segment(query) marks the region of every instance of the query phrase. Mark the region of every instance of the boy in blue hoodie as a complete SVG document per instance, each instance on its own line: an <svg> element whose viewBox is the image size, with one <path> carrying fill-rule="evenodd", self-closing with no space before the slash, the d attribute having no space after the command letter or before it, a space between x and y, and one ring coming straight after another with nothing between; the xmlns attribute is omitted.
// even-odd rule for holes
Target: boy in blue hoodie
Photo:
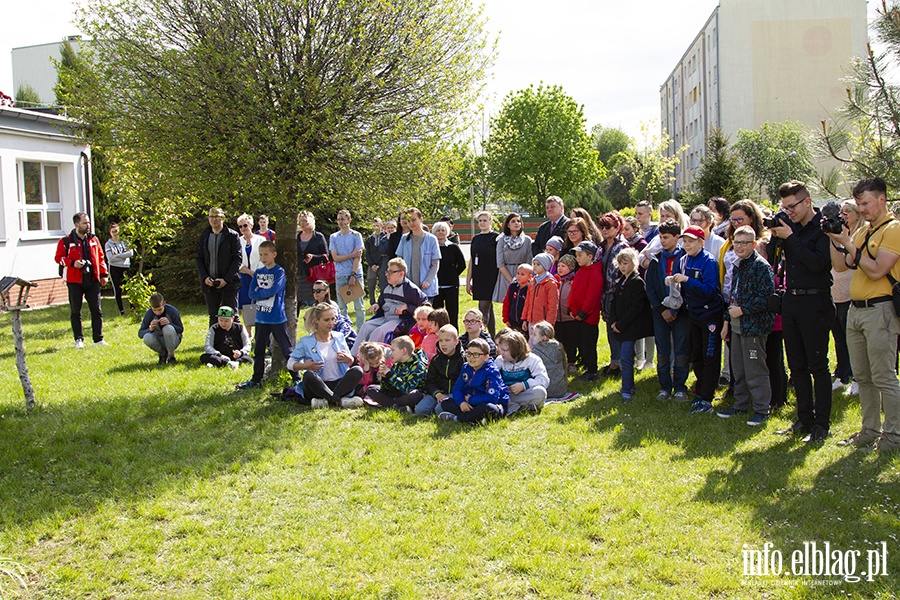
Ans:
<svg viewBox="0 0 900 600"><path fill-rule="evenodd" d="M252 379L237 385L238 389L257 388L261 386L265 368L265 357L270 335L276 340L286 361L294 348L288 336L287 321L284 306L284 298L286 279L284 269L275 262L277 254L274 243L268 240L261 243L259 247L259 256L262 266L255 271L249 292L250 298L256 302L256 326L254 348L254 370ZM292 372L292 378L297 379L297 374Z"/></svg>
<svg viewBox="0 0 900 600"><path fill-rule="evenodd" d="M721 361L721 335L724 305L719 282L718 263L704 248L705 234L702 228L690 225L682 234L682 244L687 256L682 258L680 272L672 276L672 282L680 283L684 304L687 308L690 326L691 360L696 380L696 396L692 403L690 414L713 413L712 402L720 373Z"/></svg>
<svg viewBox="0 0 900 600"><path fill-rule="evenodd" d="M509 397L508 390L499 370L490 356L490 347L485 340L478 338L470 340L466 350L466 362L453 388L451 397L441 403L439 416L442 420L476 423L484 418L494 419L501 418L505 415Z"/></svg>

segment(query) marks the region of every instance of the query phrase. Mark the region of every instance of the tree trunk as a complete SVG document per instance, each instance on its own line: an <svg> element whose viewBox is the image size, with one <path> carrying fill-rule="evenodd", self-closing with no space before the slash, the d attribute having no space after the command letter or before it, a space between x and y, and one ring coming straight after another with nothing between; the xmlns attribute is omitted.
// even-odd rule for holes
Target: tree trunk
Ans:
<svg viewBox="0 0 900 600"><path fill-rule="evenodd" d="M285 270L286 282L284 303L288 329L288 336L292 343L296 343L297 335L297 270L298 266L297 247L297 224L299 212L295 205L275 212L276 222L275 228L276 234L275 240L277 255L277 263ZM276 342L273 341L271 368L266 378L271 381L277 379L282 370L286 368L286 362Z"/></svg>
<svg viewBox="0 0 900 600"><path fill-rule="evenodd" d="M21 321L21 310L15 309L10 311L13 331L16 356L16 363L20 380L22 385L25 397L27 410L31 410L35 406L34 391L30 379L26 362L24 340Z"/></svg>

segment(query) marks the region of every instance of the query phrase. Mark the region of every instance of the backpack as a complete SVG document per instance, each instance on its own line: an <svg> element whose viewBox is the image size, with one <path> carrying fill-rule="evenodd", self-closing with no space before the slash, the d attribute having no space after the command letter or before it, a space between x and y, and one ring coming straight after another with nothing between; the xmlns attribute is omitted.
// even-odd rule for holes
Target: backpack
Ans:
<svg viewBox="0 0 900 600"><path fill-rule="evenodd" d="M71 243L76 243L72 240L73 232L71 232L63 238L66 255L68 255L68 251ZM63 265L59 265L58 268L59 273L59 277L63 277L65 268Z"/></svg>

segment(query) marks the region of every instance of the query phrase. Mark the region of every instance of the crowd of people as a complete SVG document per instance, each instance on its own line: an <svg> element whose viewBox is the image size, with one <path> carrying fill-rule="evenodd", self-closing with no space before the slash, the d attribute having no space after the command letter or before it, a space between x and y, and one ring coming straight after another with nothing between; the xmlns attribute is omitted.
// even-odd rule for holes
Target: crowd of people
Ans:
<svg viewBox="0 0 900 600"><path fill-rule="evenodd" d="M311 213L301 213L297 231L299 307L306 307L304 322L308 334L290 343L283 298L286 279L264 218L255 234L249 214L237 217L240 234L224 226L224 211L214 207L197 250L197 267L211 323L201 361L209 366L238 368L242 362L254 362L253 376L238 388L260 387L270 340L276 340L294 380L291 395L310 405L376 406L466 423L540 410L547 400L565 395L568 374L588 383L601 378L620 378L620 400L631 403L636 393L635 371L656 366L657 400L689 403L689 414L746 418L747 426L760 426L786 401L789 384L795 389L797 412L792 426L775 433L801 436L806 443L822 443L830 434L832 392L860 395L861 430L839 444L883 451L900 448L900 386L896 373L898 322L893 289L900 276L900 226L888 209L885 182L868 178L855 185L852 199L824 216L801 181L788 181L779 188L780 208L772 215L754 201L714 198L687 211L674 199L661 203L655 223L651 203L638 202L632 218L613 210L595 218L579 207L566 214L562 198L551 196L545 201L546 219L532 240L519 213L508 213L499 232L489 211L474 215L480 232L472 238L468 266L449 217L428 227L419 208L404 209L395 220L375 220L368 238L353 229L350 211L337 212L338 230L325 241ZM76 346L81 347L80 297L87 299L94 316L99 287L107 276L98 242L92 242L86 215L78 213L72 234L60 241L56 261L67 269ZM179 312L156 293L138 334L164 364L172 362L183 331ZM459 278L465 270L465 291L478 304L459 318ZM602 322L611 361L602 368L597 364ZM717 388L727 386L733 405L713 408ZM118 261L131 257L116 234L110 241ZM829 336L833 336L838 364L829 370ZM502 303L502 330L495 321L494 303ZM102 323L94 328L94 342L102 342ZM342 297L358 284L365 290Z"/></svg>

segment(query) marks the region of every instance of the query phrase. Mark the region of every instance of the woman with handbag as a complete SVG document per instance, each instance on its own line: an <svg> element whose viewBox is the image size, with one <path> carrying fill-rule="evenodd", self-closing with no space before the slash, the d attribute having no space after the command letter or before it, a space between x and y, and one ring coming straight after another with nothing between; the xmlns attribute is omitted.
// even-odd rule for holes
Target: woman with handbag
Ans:
<svg viewBox="0 0 900 600"><path fill-rule="evenodd" d="M301 211L298 220L299 231L297 237L298 274L297 283L297 298L298 316L300 308L314 305L315 301L312 290L314 282L318 279L324 279L330 283L334 282L333 269L330 280L320 267L315 274L312 268L329 263L326 239L320 232L315 231L315 217L308 211Z"/></svg>

